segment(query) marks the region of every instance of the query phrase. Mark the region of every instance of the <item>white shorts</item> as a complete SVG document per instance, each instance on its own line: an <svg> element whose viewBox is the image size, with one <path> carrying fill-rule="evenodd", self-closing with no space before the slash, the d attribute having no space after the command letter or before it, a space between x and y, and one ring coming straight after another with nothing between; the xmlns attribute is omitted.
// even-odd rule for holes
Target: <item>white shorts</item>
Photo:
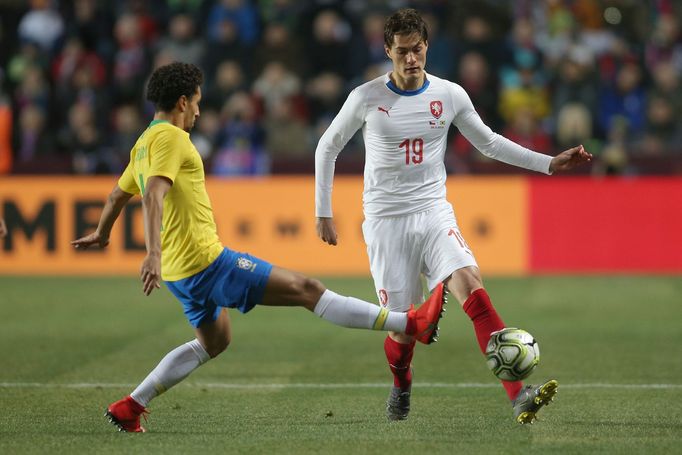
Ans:
<svg viewBox="0 0 682 455"><path fill-rule="evenodd" d="M422 303L424 296L421 275L425 277L428 289L431 290L455 271L463 267L478 266L472 252L459 231L452 206L448 202L430 210L405 216L376 218L364 220L362 227L376 291L382 306L394 311L407 311L410 305Z"/></svg>

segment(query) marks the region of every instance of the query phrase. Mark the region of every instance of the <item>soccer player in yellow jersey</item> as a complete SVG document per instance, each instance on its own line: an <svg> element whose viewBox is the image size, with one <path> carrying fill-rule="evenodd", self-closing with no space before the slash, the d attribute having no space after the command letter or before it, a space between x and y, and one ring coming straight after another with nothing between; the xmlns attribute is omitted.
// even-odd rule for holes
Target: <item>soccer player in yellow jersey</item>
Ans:
<svg viewBox="0 0 682 455"><path fill-rule="evenodd" d="M196 338L170 351L131 394L109 406L105 415L120 431L141 432L140 418L151 400L186 378L193 370L225 350L231 341L230 320L226 308L235 308L245 314L257 304L279 306L301 306L340 326L408 333L427 345L435 339L444 300L443 287L439 287L418 309L404 313L391 311L358 299L339 295L327 289L319 281L276 266L248 254L236 252L221 246L205 184L203 163L188 134L199 115L203 75L195 65L176 62L159 68L152 75L147 86L147 99L156 105L154 118L131 150L130 161L107 200L96 231L72 242L75 248L107 247L114 222L129 199L137 193L142 196L145 239L147 254L140 267L143 292L148 296L163 281L183 306L185 315L195 330Z"/></svg>

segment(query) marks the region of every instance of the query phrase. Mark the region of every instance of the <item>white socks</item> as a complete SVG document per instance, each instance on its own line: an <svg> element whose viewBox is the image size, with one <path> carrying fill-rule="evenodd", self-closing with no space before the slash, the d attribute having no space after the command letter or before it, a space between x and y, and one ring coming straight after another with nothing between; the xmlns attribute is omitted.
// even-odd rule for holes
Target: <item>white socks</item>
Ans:
<svg viewBox="0 0 682 455"><path fill-rule="evenodd" d="M149 402L154 398L172 387L187 377L191 372L210 359L209 355L197 339L195 339L176 348L165 356L156 367L131 394L131 397L142 406L147 407Z"/></svg>
<svg viewBox="0 0 682 455"><path fill-rule="evenodd" d="M404 332L407 325L407 313L390 311L368 302L351 297L342 296L326 289L314 309L315 314L337 325L347 327L400 332ZM166 391L183 380L194 370L210 359L209 355L196 338L176 348L167 354L130 395L139 404L146 407L152 399Z"/></svg>
<svg viewBox="0 0 682 455"><path fill-rule="evenodd" d="M342 296L326 289L314 309L315 314L337 325L352 328L359 328L399 332L404 332L407 325L407 313L393 312L368 302L351 297Z"/></svg>

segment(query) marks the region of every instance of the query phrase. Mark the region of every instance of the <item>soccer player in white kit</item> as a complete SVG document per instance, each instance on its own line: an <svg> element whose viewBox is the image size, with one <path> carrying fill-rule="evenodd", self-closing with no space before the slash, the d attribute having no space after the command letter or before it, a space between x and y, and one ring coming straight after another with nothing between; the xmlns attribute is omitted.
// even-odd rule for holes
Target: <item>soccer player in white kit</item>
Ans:
<svg viewBox="0 0 682 455"><path fill-rule="evenodd" d="M446 199L446 174L444 159L448 129L452 123L482 154L506 163L547 174L570 169L592 158L580 145L552 157L529 150L495 133L482 122L467 94L460 85L425 73L428 36L425 23L415 9L401 9L387 19L384 32L385 50L393 65L392 71L354 89L318 143L315 157L317 234L325 242L334 246L337 242L331 202L335 162L338 155L355 132L361 127L366 149L363 202L365 220L362 227L376 290L382 305L392 310L407 311L411 302L417 300L423 293L420 275L424 276L430 291L443 282L471 319L480 348L483 353L491 333L505 327L485 291L475 258L459 230L452 206ZM415 343L414 337L390 332L384 344L387 361L395 379L387 404L387 417L391 420L405 420L409 414L412 376L411 362ZM520 423L532 423L538 410L553 399L558 383L551 380L538 386L523 386L521 381L501 381L512 404L515 419Z"/></svg>

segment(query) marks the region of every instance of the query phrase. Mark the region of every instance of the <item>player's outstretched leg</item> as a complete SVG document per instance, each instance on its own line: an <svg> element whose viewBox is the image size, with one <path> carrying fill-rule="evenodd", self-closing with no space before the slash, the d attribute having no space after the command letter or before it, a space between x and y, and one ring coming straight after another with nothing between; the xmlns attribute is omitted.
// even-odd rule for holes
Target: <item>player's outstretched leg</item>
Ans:
<svg viewBox="0 0 682 455"><path fill-rule="evenodd" d="M558 389L558 382L555 380L550 380L538 386L529 385L523 388L512 403L515 420L520 424L533 423L536 419L537 412L544 406L549 404L553 401Z"/></svg>
<svg viewBox="0 0 682 455"><path fill-rule="evenodd" d="M444 311L444 305L448 302L443 283L439 283L433 291L429 298L416 310L412 308L408 311L408 328L405 333L409 335L413 335L420 343L429 344L438 340L438 323Z"/></svg>
<svg viewBox="0 0 682 455"><path fill-rule="evenodd" d="M415 337L421 342L428 344L434 341L437 336L438 322L441 318L445 301L442 284L438 286L430 298L420 305L417 309L411 308L407 313L388 310L371 303L352 297L340 295L328 289L318 280L278 267L273 267L268 279L261 304L275 306L303 306L320 317L334 324L345 327L387 331L406 334Z"/></svg>
<svg viewBox="0 0 682 455"><path fill-rule="evenodd" d="M122 432L145 432L146 430L140 424L140 415L146 417L148 410L127 395L126 397L109 405L105 413L105 417L115 426Z"/></svg>

